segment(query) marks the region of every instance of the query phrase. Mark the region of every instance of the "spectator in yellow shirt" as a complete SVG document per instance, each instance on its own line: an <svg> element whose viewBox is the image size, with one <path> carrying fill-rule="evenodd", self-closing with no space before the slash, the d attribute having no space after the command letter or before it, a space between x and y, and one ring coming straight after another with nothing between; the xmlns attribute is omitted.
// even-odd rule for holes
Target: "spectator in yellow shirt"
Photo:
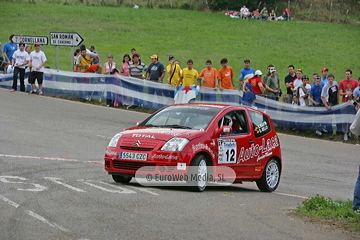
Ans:
<svg viewBox="0 0 360 240"><path fill-rule="evenodd" d="M181 83L182 86L191 86L195 84L196 84L195 82L197 79L197 85L199 85L199 76L198 72L194 69L193 68L193 62L191 59L187 61L187 65L188 67L183 69L181 74L180 79L177 85L177 89Z"/></svg>
<svg viewBox="0 0 360 240"><path fill-rule="evenodd" d="M175 59L173 55L170 55L169 58L169 64L166 68L169 75L167 82L169 84L173 85L177 85L178 82L180 78L180 74L181 68L179 64L175 63Z"/></svg>

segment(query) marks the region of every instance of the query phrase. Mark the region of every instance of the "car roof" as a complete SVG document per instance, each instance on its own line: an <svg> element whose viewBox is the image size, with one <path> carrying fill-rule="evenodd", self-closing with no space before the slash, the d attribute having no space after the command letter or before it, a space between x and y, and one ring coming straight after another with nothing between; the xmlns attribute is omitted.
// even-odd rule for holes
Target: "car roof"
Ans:
<svg viewBox="0 0 360 240"><path fill-rule="evenodd" d="M237 107L235 106L223 104L219 104L205 103L188 103L184 104L174 104L169 106L188 106L190 105L195 106L210 107L222 109L229 107Z"/></svg>

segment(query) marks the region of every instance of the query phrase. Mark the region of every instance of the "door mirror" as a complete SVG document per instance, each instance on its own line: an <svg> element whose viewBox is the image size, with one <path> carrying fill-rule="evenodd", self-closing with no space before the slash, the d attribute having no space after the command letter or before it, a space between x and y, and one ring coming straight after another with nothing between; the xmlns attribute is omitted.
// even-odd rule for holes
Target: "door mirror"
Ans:
<svg viewBox="0 0 360 240"><path fill-rule="evenodd" d="M232 132L232 127L228 126L224 126L219 129L217 129L216 135L218 136L216 137L228 135Z"/></svg>

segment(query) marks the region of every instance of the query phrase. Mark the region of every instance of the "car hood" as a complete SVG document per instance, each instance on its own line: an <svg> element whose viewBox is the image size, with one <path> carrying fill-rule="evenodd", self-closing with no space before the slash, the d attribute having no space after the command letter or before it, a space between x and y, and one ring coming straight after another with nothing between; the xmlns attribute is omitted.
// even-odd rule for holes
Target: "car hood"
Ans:
<svg viewBox="0 0 360 240"><path fill-rule="evenodd" d="M196 130L182 129L160 128L150 128L138 127L134 127L129 129L128 129L121 132L122 133L122 137L120 138L132 138L137 140L142 139L167 141L172 138L175 137L179 137L186 138L190 140L204 135L205 133L204 131Z"/></svg>

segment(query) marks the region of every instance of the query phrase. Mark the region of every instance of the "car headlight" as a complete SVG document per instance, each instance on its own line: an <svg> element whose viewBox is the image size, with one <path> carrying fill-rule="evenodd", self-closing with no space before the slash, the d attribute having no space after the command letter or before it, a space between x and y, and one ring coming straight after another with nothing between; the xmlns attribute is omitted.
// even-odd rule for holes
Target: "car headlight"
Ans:
<svg viewBox="0 0 360 240"><path fill-rule="evenodd" d="M115 135L111 140L108 145L108 147L116 147L118 142L118 141L122 135L122 133L119 133Z"/></svg>
<svg viewBox="0 0 360 240"><path fill-rule="evenodd" d="M163 146L161 150L164 151L182 151L183 149L189 141L188 139L184 138L179 138L175 137L166 142L164 146Z"/></svg>

